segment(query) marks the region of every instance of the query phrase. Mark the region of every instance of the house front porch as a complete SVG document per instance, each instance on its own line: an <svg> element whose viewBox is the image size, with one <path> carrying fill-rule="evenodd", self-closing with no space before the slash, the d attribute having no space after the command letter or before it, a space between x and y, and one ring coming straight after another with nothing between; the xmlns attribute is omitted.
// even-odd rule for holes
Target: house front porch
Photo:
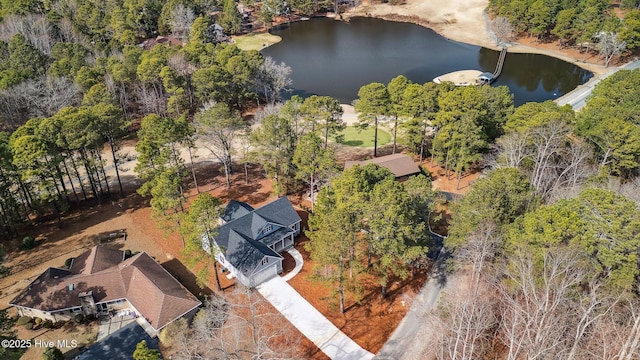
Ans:
<svg viewBox="0 0 640 360"><path fill-rule="evenodd" d="M286 236L275 242L269 245L269 247L277 253L280 253L294 246L294 234L295 233L291 232L286 235Z"/></svg>

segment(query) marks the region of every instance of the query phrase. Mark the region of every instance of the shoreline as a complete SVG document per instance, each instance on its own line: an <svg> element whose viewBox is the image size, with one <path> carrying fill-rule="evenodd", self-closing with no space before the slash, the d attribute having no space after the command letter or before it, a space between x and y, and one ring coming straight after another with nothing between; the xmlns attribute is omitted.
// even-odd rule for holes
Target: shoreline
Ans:
<svg viewBox="0 0 640 360"><path fill-rule="evenodd" d="M323 17L346 22L355 17L368 17L391 21L415 24L432 30L441 36L449 40L471 45L483 47L496 51L500 51L502 47L496 44L493 36L490 32L488 18L485 9L488 5L488 0L428 0L407 0L403 5L392 5L386 4L366 5L365 3L372 0L364 0L362 4L341 14L337 17L331 12L313 17ZM587 61L557 49L546 48L541 46L533 46L513 41L508 45L508 51L514 53L539 54L553 57L572 64L593 73L594 77L608 73L611 69L625 65L623 63L616 66L605 67L600 64ZM280 37L271 34L271 29L282 24L276 23L265 32L271 36L278 37L278 41L265 43L255 50L261 50L281 41ZM286 21L295 22L307 20L310 18L302 18ZM253 36L251 35L243 35L242 37Z"/></svg>
<svg viewBox="0 0 640 360"><path fill-rule="evenodd" d="M488 5L488 0L431 0L427 2L423 0L408 0L405 4L401 5L378 4L372 5L363 4L342 14L343 19L338 21L347 21L351 18L358 17L370 17L391 21L411 23L430 29L449 40L487 48L498 51L502 48L497 46L489 29L488 18L484 10ZM608 72L613 66L606 68L602 65L577 58L558 50L550 49L522 44L516 41L508 45L509 52L540 54L556 58L573 64L593 73L594 77Z"/></svg>

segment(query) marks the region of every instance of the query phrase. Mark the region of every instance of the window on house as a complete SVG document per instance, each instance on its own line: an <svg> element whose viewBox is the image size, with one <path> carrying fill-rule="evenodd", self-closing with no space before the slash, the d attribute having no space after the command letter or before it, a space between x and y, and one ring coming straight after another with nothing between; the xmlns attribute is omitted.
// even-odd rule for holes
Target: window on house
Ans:
<svg viewBox="0 0 640 360"><path fill-rule="evenodd" d="M271 231L272 230L272 226L270 225L266 225L263 230L263 234L264 232L265 234Z"/></svg>
<svg viewBox="0 0 640 360"><path fill-rule="evenodd" d="M264 265L268 263L268 258L264 257L261 262L262 265Z"/></svg>

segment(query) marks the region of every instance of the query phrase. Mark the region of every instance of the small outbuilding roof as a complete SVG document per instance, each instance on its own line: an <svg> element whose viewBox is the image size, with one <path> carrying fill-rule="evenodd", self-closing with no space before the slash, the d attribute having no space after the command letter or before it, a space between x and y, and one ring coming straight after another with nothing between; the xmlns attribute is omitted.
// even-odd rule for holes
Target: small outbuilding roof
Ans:
<svg viewBox="0 0 640 360"><path fill-rule="evenodd" d="M411 157L405 154L398 153L362 161L347 161L345 164L345 169L348 169L355 165L359 165L363 166L372 163L388 168L393 173L396 178L412 175L420 173L420 170Z"/></svg>
<svg viewBox="0 0 640 360"><path fill-rule="evenodd" d="M488 81L493 80L494 76L494 74L489 72L484 72L478 76L478 79L485 81Z"/></svg>
<svg viewBox="0 0 640 360"><path fill-rule="evenodd" d="M148 39L137 45L145 50L150 50L155 46L159 44L177 46L184 46L185 44L184 42L172 36L158 36L155 38Z"/></svg>

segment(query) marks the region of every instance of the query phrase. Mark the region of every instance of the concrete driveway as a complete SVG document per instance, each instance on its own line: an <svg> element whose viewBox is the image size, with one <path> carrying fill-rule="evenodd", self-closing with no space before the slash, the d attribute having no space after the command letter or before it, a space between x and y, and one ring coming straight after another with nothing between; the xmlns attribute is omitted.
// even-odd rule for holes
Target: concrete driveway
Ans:
<svg viewBox="0 0 640 360"><path fill-rule="evenodd" d="M122 328L123 328L135 321L136 320L129 316L116 316L112 317L106 317L99 320L99 324L98 331L97 341L99 341Z"/></svg>
<svg viewBox="0 0 640 360"><path fill-rule="evenodd" d="M74 358L74 360L106 360L131 359L134 351L138 342L146 339L147 345L150 349L159 349L158 339L150 337L143 328L138 325L133 319L128 324L111 333L111 334L97 341L83 352Z"/></svg>
<svg viewBox="0 0 640 360"><path fill-rule="evenodd" d="M298 293L282 278L278 276L257 286L257 290L304 335L315 344L330 358L334 360L368 360L373 358L373 354L365 350L348 337L334 325Z"/></svg>

